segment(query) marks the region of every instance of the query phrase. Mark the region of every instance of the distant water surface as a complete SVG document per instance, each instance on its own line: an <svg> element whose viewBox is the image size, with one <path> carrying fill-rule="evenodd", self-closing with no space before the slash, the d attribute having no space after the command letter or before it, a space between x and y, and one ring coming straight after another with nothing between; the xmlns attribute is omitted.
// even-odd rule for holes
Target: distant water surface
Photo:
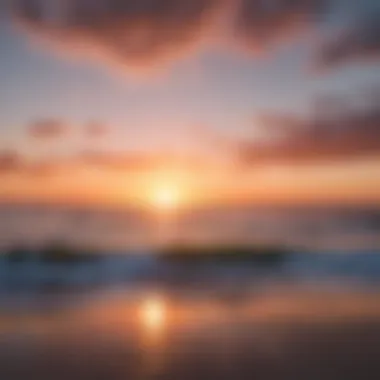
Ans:
<svg viewBox="0 0 380 380"><path fill-rule="evenodd" d="M65 207L14 205L1 205L0 210L0 248L11 246L15 244L42 245L52 240L63 240L71 243L110 250L124 250L136 247L151 247L163 241L171 241L229 243L266 243L318 250L371 250L380 248L380 209L354 207L350 208L334 207L286 207L278 208L260 207L216 207L190 210L179 212L172 219L168 220L151 213L135 209L118 210L84 209Z"/></svg>

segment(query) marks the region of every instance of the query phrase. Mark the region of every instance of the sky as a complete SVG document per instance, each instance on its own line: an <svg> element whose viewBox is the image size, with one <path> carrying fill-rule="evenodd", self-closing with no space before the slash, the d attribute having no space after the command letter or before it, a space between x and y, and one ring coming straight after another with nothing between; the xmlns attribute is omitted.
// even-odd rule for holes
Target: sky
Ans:
<svg viewBox="0 0 380 380"><path fill-rule="evenodd" d="M351 0L96 0L54 0L7 0L0 9L0 202L18 201L67 202L134 205L174 198L183 206L201 203L318 203L380 204L380 6L376 0L355 1Z"/></svg>

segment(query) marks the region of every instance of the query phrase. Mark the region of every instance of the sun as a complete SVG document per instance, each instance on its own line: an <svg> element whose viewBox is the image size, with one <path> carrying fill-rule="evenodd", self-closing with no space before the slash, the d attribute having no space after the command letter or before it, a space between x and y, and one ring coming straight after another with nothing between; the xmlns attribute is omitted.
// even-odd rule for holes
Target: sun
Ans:
<svg viewBox="0 0 380 380"><path fill-rule="evenodd" d="M181 195L178 187L173 185L165 184L158 186L152 190L151 197L151 202L153 207L159 210L167 211L174 210L178 208L181 202Z"/></svg>

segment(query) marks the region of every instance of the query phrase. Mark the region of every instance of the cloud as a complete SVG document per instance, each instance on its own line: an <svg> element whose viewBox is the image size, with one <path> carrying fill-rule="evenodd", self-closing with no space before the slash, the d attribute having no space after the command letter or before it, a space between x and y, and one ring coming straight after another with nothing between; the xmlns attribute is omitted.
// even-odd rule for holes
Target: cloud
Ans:
<svg viewBox="0 0 380 380"><path fill-rule="evenodd" d="M163 153L157 152L112 152L90 151L84 151L73 160L78 164L84 165L86 167L94 167L104 171L117 171L133 173L154 172L162 170L169 171L173 169L179 169L186 172L196 172L201 170L201 166L205 167L209 164L207 160L196 155L185 154L181 154L177 152L167 152Z"/></svg>
<svg viewBox="0 0 380 380"><path fill-rule="evenodd" d="M317 30L322 33L325 16L332 14L338 18L349 10L350 0L92 0L9 0L12 5L14 19L25 33L40 42L44 42L47 48L71 57L75 57L113 65L125 71L134 70L146 71L167 64L184 55L191 54L202 46L205 41L214 41L231 42L249 51L258 52L268 51L293 38L302 37L307 30ZM317 50L313 64L320 69L331 67L358 60L371 60L380 58L380 9L375 9L364 17L353 19L350 24L338 34L331 32ZM367 1L360 6L364 12L369 9Z"/></svg>
<svg viewBox="0 0 380 380"><path fill-rule="evenodd" d="M68 130L67 125L63 122L59 120L55 119L42 119L34 122L30 124L28 131L31 137L38 139L54 139L62 137L67 134Z"/></svg>
<svg viewBox="0 0 380 380"><path fill-rule="evenodd" d="M380 156L380 105L375 98L371 98L369 103L366 107L348 106L341 100L332 101L331 96L323 100L319 99L315 112L317 116L308 120L295 116L283 115L274 115L269 120L273 123L268 123L265 128L273 130L279 137L265 143L249 142L238 144L239 155L243 162L250 164L275 163L312 163L324 161L337 161L372 156Z"/></svg>
<svg viewBox="0 0 380 380"><path fill-rule="evenodd" d="M369 14L345 28L338 34L327 39L322 45L317 55L317 67L323 69L336 67L346 63L361 61L369 61L380 60L380 9L373 13Z"/></svg>
<svg viewBox="0 0 380 380"><path fill-rule="evenodd" d="M106 125L102 123L98 122L91 122L86 125L85 124L84 130L85 136L89 137L90 138L98 138L106 136L110 131L110 128Z"/></svg>
<svg viewBox="0 0 380 380"><path fill-rule="evenodd" d="M32 177L50 177L63 172L71 172L77 167L76 163L71 160L60 159L49 157L42 158L35 160L29 159L23 155L15 151L8 150L0 152L0 176L7 175L18 175Z"/></svg>
<svg viewBox="0 0 380 380"><path fill-rule="evenodd" d="M150 1L140 0L99 0L89 1L85 0L53 2L41 0L21 0L14 6L16 17L19 23L27 32L51 42L79 56L101 58L125 67L136 67L149 65L187 51L192 44L199 42L203 31L211 23L210 19L220 0L154 0Z"/></svg>
<svg viewBox="0 0 380 380"><path fill-rule="evenodd" d="M42 155L33 158L12 150L0 151L0 175L16 174L25 177L50 177L63 174L73 175L88 169L98 169L100 173L119 172L125 174L130 174L179 170L183 172L198 172L208 166L208 159L196 153L175 150L162 152L158 151L144 152L103 150L90 148L86 150L75 150L70 154L63 155L59 152ZM58 121L40 121L32 123L30 130L31 136L44 139L57 138L64 133L60 130L66 125ZM91 136L101 136L109 130L102 124L95 123L85 126L83 131Z"/></svg>
<svg viewBox="0 0 380 380"><path fill-rule="evenodd" d="M76 163L69 159L43 158L37 161L31 162L24 167L23 174L31 177L42 178L48 178L63 174L67 174L72 175L78 167Z"/></svg>
<svg viewBox="0 0 380 380"><path fill-rule="evenodd" d="M23 165L22 159L18 153L13 151L0 151L0 172L1 174L5 174L12 173L19 170Z"/></svg>
<svg viewBox="0 0 380 380"><path fill-rule="evenodd" d="M59 51L84 58L95 59L115 64L125 69L150 67L161 64L193 51L193 47L199 47L207 38L220 37L237 42L250 50L269 49L288 37L297 33L306 26L313 25L324 12L324 4L333 0L143 0L63 0L59 1L37 0L13 0L15 19L26 33L48 43Z"/></svg>
<svg viewBox="0 0 380 380"><path fill-rule="evenodd" d="M30 136L36 139L46 140L55 139L66 137L70 131L70 126L63 120L56 118L45 118L40 120L32 121L27 128L29 136ZM80 130L80 133L82 133L84 137L91 139L100 138L105 136L112 130L109 126L105 124L100 122L93 121L79 126Z"/></svg>
<svg viewBox="0 0 380 380"><path fill-rule="evenodd" d="M277 0L273 1L257 0L241 0L241 5L238 10L235 24L236 34L238 38L244 42L246 46L255 51L265 50L269 47L277 44L287 38L298 34L302 30L318 21L320 16L325 13L327 0Z"/></svg>
<svg viewBox="0 0 380 380"><path fill-rule="evenodd" d="M119 152L117 153L93 151L82 152L77 158L77 161L87 166L96 167L103 170L130 171L144 171L152 169L157 163L150 155L142 153L123 153Z"/></svg>

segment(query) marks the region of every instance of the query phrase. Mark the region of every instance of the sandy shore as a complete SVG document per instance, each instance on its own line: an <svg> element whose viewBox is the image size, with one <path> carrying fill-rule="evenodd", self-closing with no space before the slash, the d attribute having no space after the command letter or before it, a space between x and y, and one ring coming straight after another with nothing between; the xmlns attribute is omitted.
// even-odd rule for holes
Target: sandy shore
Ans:
<svg viewBox="0 0 380 380"><path fill-rule="evenodd" d="M188 380L230 379L249 380L253 379L360 380L378 380L380 376L380 307L377 295L307 294L300 295L272 294L236 302L207 298L199 300L166 299L151 295L140 298L110 297L69 309L47 309L31 313L24 311L0 313L0 379L5 380L27 380L148 379Z"/></svg>

